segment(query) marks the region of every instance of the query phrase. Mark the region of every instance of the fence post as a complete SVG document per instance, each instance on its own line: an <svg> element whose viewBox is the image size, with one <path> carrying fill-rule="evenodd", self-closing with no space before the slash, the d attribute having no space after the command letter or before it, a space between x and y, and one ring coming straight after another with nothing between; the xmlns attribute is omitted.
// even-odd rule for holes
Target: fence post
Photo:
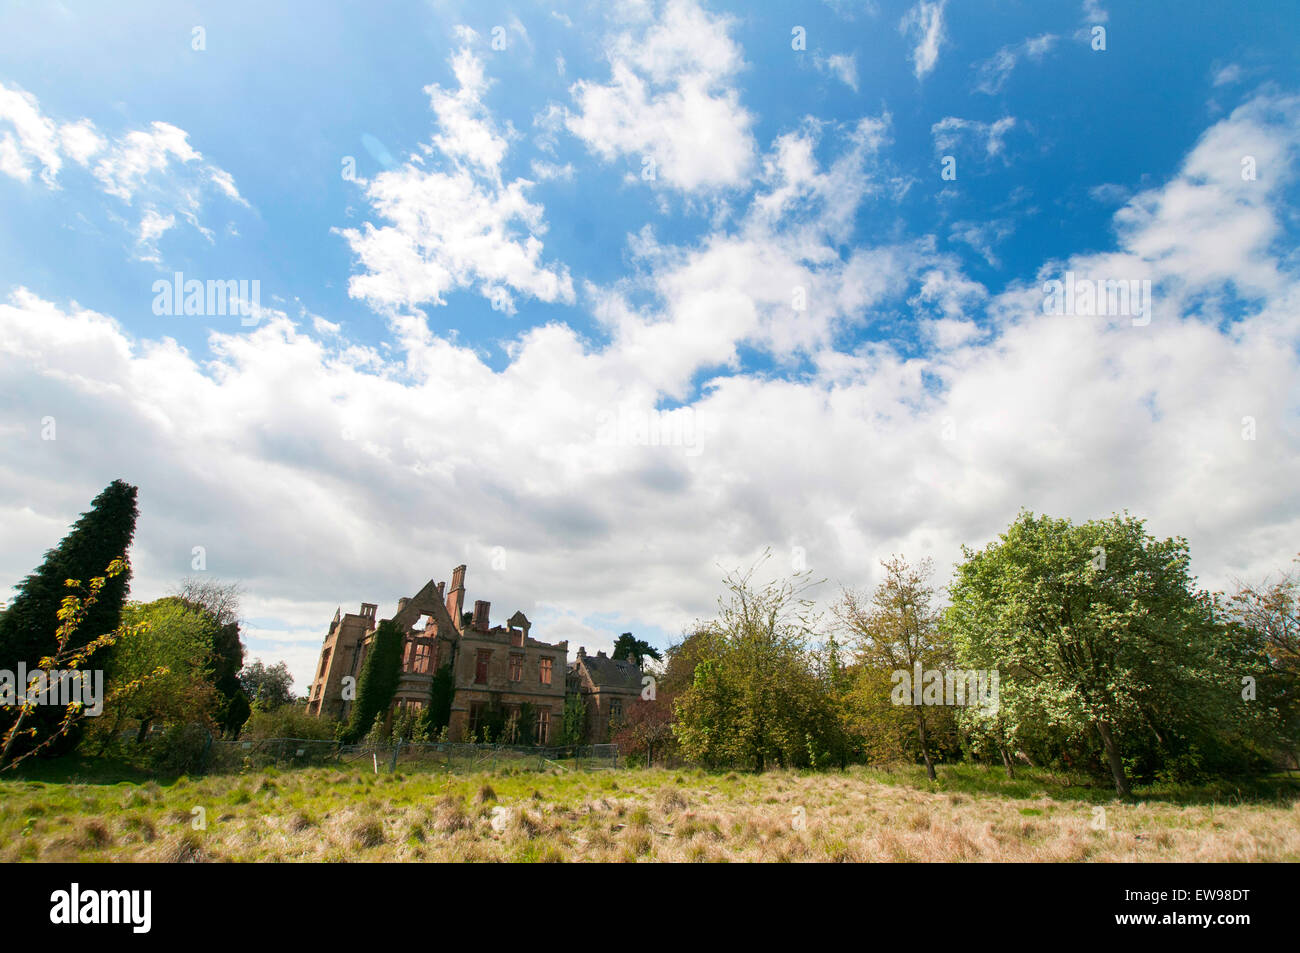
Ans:
<svg viewBox="0 0 1300 953"><path fill-rule="evenodd" d="M390 766L390 774L395 773L402 741L399 737L395 742L393 748Z"/></svg>

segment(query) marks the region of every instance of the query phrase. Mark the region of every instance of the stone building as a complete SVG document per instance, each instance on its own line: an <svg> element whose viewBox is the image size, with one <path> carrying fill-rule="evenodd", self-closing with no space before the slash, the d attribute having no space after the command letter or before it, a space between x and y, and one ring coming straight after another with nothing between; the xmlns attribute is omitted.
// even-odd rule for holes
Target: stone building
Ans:
<svg viewBox="0 0 1300 953"><path fill-rule="evenodd" d="M643 688L643 670L630 660L608 658L603 650L591 656L580 646L575 660L569 667L567 680L569 692L582 696L586 705L586 738L591 743L605 743L609 741L612 726L616 726L634 702L640 699Z"/></svg>
<svg viewBox="0 0 1300 953"><path fill-rule="evenodd" d="M509 716L526 703L534 709L535 742L542 744L557 743L561 731L567 679L567 641L551 644L531 638L529 620L518 610L502 625L491 626L489 601L475 601L472 613L465 612L465 565L453 570L450 591L443 582L430 581L413 596L400 599L392 621L404 635L400 676L393 708L422 708L429 703L434 672L450 664L455 684L447 736L454 741L466 740L476 732L485 713L495 707ZM352 702L344 698L344 678L358 679L378 625L376 604L362 603L360 613L337 613L324 640L317 670L308 695L308 714L348 719Z"/></svg>

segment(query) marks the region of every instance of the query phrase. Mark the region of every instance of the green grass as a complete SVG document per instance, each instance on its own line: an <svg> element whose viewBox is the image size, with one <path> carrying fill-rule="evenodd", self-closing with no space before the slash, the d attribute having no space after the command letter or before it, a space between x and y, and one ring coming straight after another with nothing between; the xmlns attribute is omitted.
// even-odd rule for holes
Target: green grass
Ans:
<svg viewBox="0 0 1300 953"><path fill-rule="evenodd" d="M127 764L67 760L29 763L0 777L0 861L232 860L488 860L530 863L568 860L675 861L773 860L1086 859L1300 859L1300 785L1293 777L1264 778L1249 785L1159 786L1139 789L1133 803L1121 804L1098 782L1027 769L1008 780L1002 771L964 765L939 767L937 782L928 782L922 767L852 768L845 772L775 771L760 775L692 769L585 772L507 770L464 774L409 769L375 775L370 764L147 780ZM1109 825L1101 832L1088 829L1095 805L1105 805Z"/></svg>

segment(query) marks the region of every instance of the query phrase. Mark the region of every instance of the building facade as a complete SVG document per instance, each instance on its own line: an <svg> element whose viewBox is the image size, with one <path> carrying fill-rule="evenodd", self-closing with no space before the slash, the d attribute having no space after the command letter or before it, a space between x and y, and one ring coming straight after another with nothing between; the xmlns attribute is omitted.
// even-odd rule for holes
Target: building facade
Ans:
<svg viewBox="0 0 1300 953"><path fill-rule="evenodd" d="M475 601L472 612L465 612L465 565L454 569L449 591L444 583L431 580L413 596L401 599L392 620L403 636L400 676L392 707L422 709L430 702L434 673L450 665L454 687L448 731L449 740L460 741L475 737L489 714L497 711L508 718L526 704L533 710L535 743L556 744L560 735L566 691L567 641L551 644L532 638L530 621L517 611L502 625L491 625L489 601ZM349 718L356 685L379 623L376 604L362 603L360 613L337 613L325 637L308 698L308 714L344 719Z"/></svg>
<svg viewBox="0 0 1300 953"><path fill-rule="evenodd" d="M586 737L589 743L599 744L608 742L611 735L633 704L640 699L643 689L643 670L630 660L609 658L604 651L598 651L593 657L580 647L568 673L568 687L571 694L576 694L583 698L586 707L585 724Z"/></svg>

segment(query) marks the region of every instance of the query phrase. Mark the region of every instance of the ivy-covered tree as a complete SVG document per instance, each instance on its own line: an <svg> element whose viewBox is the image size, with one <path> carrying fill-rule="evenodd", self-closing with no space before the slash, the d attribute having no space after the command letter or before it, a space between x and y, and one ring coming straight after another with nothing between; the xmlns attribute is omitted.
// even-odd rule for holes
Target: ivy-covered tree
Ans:
<svg viewBox="0 0 1300 953"><path fill-rule="evenodd" d="M386 716L399 682L403 635L391 619L386 619L379 623L364 662L357 686L357 695L352 708L347 738L354 741L372 730L376 718Z"/></svg>
<svg viewBox="0 0 1300 953"><path fill-rule="evenodd" d="M130 579L129 563L123 571L105 578L105 568L124 558L132 542L137 516L137 488L117 479L97 496L56 548L46 552L43 564L19 584L17 594L0 619L0 668L15 670L21 661L30 669L38 668L40 660L55 653L60 627L59 611L67 591L66 580L107 579L63 650L70 653L119 628ZM43 708L28 715L26 723L41 736L51 735L61 718L59 711ZM42 751L51 756L68 752L79 742L82 733L76 724ZM0 729L11 727L15 714L0 712ZM107 646L96 655L96 665L103 665L112 652Z"/></svg>
<svg viewBox="0 0 1300 953"><path fill-rule="evenodd" d="M560 743L566 746L586 744L587 716L587 706L581 695L576 693L566 695L562 718L561 736Z"/></svg>
<svg viewBox="0 0 1300 953"><path fill-rule="evenodd" d="M455 688L452 664L448 662L434 672L431 683L429 701L421 716L423 723L423 732L430 738L436 738L442 730L449 725L452 704Z"/></svg>

